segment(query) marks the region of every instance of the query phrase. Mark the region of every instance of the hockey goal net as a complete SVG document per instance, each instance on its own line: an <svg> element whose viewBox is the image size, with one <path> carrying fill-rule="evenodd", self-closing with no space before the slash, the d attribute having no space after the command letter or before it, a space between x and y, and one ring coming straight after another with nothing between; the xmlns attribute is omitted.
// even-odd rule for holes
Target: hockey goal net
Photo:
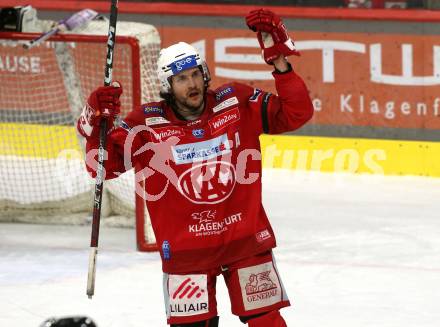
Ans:
<svg viewBox="0 0 440 327"><path fill-rule="evenodd" d="M84 162L84 142L78 135L75 128L77 118L89 93L98 86L103 85L108 23L94 20L81 34L65 34L56 36L38 46L28 49L23 48L23 43L38 36L30 33L0 33L0 221L9 221L35 223L86 224L91 221L94 181L86 172ZM158 100L159 86L156 76L155 68L160 46L160 38L156 29L151 25L136 23L118 22L117 38L114 56L113 79L120 81L124 88L122 103L122 116L143 102ZM136 226L137 244L140 251L154 250L156 246L144 201L135 195L135 179L133 171L128 171L116 179L105 182L101 224L113 226Z"/></svg>

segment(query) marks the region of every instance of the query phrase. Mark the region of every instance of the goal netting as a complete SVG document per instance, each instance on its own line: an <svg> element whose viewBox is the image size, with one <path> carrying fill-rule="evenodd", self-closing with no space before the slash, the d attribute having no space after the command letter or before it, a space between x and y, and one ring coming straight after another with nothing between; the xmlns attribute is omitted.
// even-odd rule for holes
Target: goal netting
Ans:
<svg viewBox="0 0 440 327"><path fill-rule="evenodd" d="M68 34L58 35L38 46L28 49L23 48L23 42L35 38L36 34L24 33L0 33L0 221L9 221L38 223L85 224L91 222L94 181L86 172L84 162L84 141L77 135L75 124L87 96L93 89L103 84L108 23L104 21L93 21L79 34ZM114 62L113 79L120 81L124 88L122 98L122 116L143 102L159 100L159 85L156 76L156 63L160 47L160 36L152 25L128 22L118 22ZM105 182L101 223L116 226L137 226L138 247L145 250L155 243L144 202L135 198L134 171L129 171L116 179Z"/></svg>

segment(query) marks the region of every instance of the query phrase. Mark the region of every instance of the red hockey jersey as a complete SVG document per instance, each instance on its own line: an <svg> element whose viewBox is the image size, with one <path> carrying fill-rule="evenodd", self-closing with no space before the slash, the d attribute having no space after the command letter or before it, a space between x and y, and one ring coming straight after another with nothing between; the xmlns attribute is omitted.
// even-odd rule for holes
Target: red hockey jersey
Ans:
<svg viewBox="0 0 440 327"><path fill-rule="evenodd" d="M162 259L163 272L173 273L197 271L221 266L252 255L266 251L276 246L275 237L262 204L261 161L259 135L263 133L277 134L297 129L313 116L313 108L304 82L295 72L273 73L278 96L238 83L227 84L215 90L207 90L204 111L196 121L186 121L179 119L164 101L146 104L128 114L121 126L109 132L107 143L108 158L105 165L107 179L113 178L133 166L140 167L145 181L145 198ZM91 138L87 141L87 151L98 148L98 140ZM89 171L94 175L96 162L92 157L87 163Z"/></svg>

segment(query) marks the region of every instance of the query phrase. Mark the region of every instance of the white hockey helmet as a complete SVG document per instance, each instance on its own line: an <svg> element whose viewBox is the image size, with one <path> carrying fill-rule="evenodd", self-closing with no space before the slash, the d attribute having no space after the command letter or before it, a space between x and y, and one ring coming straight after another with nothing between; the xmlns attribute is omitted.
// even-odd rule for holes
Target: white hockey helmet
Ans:
<svg viewBox="0 0 440 327"><path fill-rule="evenodd" d="M161 92L170 93L171 89L170 78L184 70L196 67L201 67L205 84L206 86L210 79L210 74L206 62L195 48L189 44L184 42L180 42L161 50L159 54L158 63L158 75L161 85Z"/></svg>

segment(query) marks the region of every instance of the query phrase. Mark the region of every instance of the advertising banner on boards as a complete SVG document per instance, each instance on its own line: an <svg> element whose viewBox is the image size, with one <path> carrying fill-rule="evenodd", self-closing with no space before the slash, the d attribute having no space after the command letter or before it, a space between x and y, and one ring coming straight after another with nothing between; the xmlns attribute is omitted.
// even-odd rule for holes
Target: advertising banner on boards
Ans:
<svg viewBox="0 0 440 327"><path fill-rule="evenodd" d="M295 31L291 31L291 35L301 53L301 57L291 57L290 60L296 70L304 79L309 88L316 112L312 123L323 125L344 125L400 128L435 129L440 128L440 42L437 36L398 34L347 33ZM205 54L212 76L212 88L233 80L237 80L275 93L271 73L272 69L261 59L259 46L253 33L244 29L173 27L162 26L160 30L163 47L179 41L185 41L191 43Z"/></svg>

